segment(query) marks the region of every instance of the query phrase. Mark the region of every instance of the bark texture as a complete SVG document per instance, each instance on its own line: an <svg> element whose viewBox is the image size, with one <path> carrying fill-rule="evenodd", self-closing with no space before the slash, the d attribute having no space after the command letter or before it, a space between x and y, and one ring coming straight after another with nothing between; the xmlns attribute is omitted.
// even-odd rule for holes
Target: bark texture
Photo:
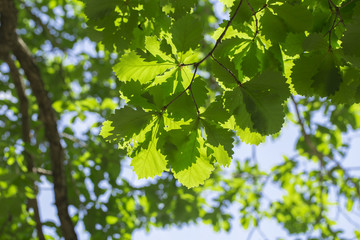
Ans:
<svg viewBox="0 0 360 240"><path fill-rule="evenodd" d="M74 225L70 217L68 210L68 201L64 161L65 163L65 155L64 150L60 142L60 138L57 126L57 121L54 109L52 107L52 103L45 88L43 80L39 69L30 51L22 39L18 37L16 33L17 21L17 11L14 0L0 0L0 11L1 19L0 36L0 57L11 61L10 57L12 53L19 62L21 67L24 71L27 80L29 81L32 93L36 98L37 103L39 107L39 114L44 125L46 138L49 143L55 198L55 202L61 225L62 234L65 239L73 240L78 239L74 229ZM29 117L27 114L28 108L27 98L23 91L23 84L17 82L19 89L17 89L20 103L22 100L21 111L24 110L23 120L25 121L23 127L24 141L30 141L29 130L30 132ZM35 167L30 155L28 166L32 172ZM15 65L9 62L9 66L13 71L17 70ZM13 79L19 76L12 76Z"/></svg>

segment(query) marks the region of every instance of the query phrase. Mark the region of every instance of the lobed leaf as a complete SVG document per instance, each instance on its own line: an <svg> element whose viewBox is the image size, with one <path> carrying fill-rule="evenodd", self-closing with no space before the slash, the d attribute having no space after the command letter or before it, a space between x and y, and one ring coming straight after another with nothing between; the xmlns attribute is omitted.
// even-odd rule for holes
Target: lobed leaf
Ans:
<svg viewBox="0 0 360 240"><path fill-rule="evenodd" d="M160 63L155 61L147 62L133 51L132 51L125 54L121 57L120 62L115 65L113 69L115 73L119 80L123 82L127 82L133 80L138 81L142 84L145 84L154 79L158 75L162 74L168 69L172 68L176 66L175 64L170 62L166 62Z"/></svg>

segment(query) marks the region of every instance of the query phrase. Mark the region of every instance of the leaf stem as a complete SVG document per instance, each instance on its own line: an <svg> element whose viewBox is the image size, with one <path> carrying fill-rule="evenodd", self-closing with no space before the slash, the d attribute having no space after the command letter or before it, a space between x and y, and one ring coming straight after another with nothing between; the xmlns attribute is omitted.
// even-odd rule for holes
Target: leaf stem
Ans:
<svg viewBox="0 0 360 240"><path fill-rule="evenodd" d="M194 96L193 92L191 88L191 86L189 89L191 96L196 108L198 116L199 115L200 115L199 109L195 99Z"/></svg>
<svg viewBox="0 0 360 240"><path fill-rule="evenodd" d="M253 41L254 41L258 33L258 20L256 15L257 11L256 13L253 8L249 2L250 1L246 0L247 4L251 11L253 16L254 16L256 28L254 36L252 40ZM264 8L263 6L261 10Z"/></svg>
<svg viewBox="0 0 360 240"><path fill-rule="evenodd" d="M234 79L239 87L242 87L242 84L241 83L234 74L231 70L226 67L220 62L212 55L211 54L211 58L223 68L228 72L230 73L230 74Z"/></svg>
<svg viewBox="0 0 360 240"><path fill-rule="evenodd" d="M199 66L196 66L194 71L192 79L188 87L185 89L180 93L173 99L167 104L160 109L164 112L168 107L170 105L174 102L188 90L192 89L191 88L191 86L194 80L198 67ZM195 101L193 102L195 103L198 113L199 113L197 105ZM191 92L192 94L192 91Z"/></svg>

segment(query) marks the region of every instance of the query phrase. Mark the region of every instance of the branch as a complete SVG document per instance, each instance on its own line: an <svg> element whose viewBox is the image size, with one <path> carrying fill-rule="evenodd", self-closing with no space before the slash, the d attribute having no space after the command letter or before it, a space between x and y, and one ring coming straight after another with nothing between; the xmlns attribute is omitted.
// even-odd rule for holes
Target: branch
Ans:
<svg viewBox="0 0 360 240"><path fill-rule="evenodd" d="M65 154L60 143L60 138L57 129L56 117L52 108L51 102L45 90L43 82L38 68L30 53L22 39L18 38L15 31L17 24L17 11L14 2L11 0L0 0L1 26L1 40L5 39L5 44L2 40L0 51L2 54L3 46L8 43L10 47L23 69L38 103L40 114L44 115L43 121L45 128L45 135L49 142L50 148L50 155L53 171L55 201L58 211L59 218L61 223L61 228L65 239L77 239L73 224L69 215L68 210L66 182L64 167Z"/></svg>
<svg viewBox="0 0 360 240"><path fill-rule="evenodd" d="M29 50L21 38L17 38L13 50L14 53L24 71L26 76L29 81L34 95L35 95L40 113L43 117L41 119L45 127L45 134L50 146L50 157L52 165L53 180L54 184L55 202L58 211L58 215L61 223L61 228L65 239L77 239L77 237L74 229L74 225L70 217L68 210L67 188L66 184L65 167L64 169L65 154L60 141L60 137L57 128L57 121L51 101L48 96L39 70Z"/></svg>
<svg viewBox="0 0 360 240"><path fill-rule="evenodd" d="M319 160L319 165L320 170L319 171L320 191L320 212L319 219L317 219L318 223L322 216L324 208L323 199L323 171L325 167L324 166L324 155L320 152L317 149L310 138L310 137L306 131L303 120L302 120L298 106L298 105L293 96L294 95L291 95L291 99L294 105L299 125L300 125L302 134L304 138L306 144L309 148L311 152L309 153L316 156L317 156Z"/></svg>
<svg viewBox="0 0 360 240"><path fill-rule="evenodd" d="M27 97L25 93L25 87L17 68L15 64L9 55L4 59L7 64L10 70L10 74L15 86L17 93L20 105L21 120L22 132L22 139L24 143L30 144L30 122L31 122L28 111L29 105ZM42 224L39 212L37 198L35 195L35 198L31 199L28 198L29 207L33 208L34 212L34 217L36 224L37 233L40 240L45 240L42 228ZM24 149L23 155L24 153L24 158L27 164L27 168L28 172L33 172L34 166L34 159L32 155ZM34 181L32 181L34 192L37 188L37 187Z"/></svg>
<svg viewBox="0 0 360 240"><path fill-rule="evenodd" d="M306 144L310 149L312 154L316 156L321 160L324 157L323 154L318 151L316 147L311 140L309 135L307 133L301 116L298 107L298 105L293 96L291 94L291 99L294 105L296 113L298 120L299 126L300 124L302 134L304 138Z"/></svg>
<svg viewBox="0 0 360 240"><path fill-rule="evenodd" d="M359 181L353 181L351 176L348 173L345 168L343 168L339 162L334 159L332 159L333 161L336 165L336 166L342 170L346 179L346 181L351 181L355 186L356 192L358 196L359 200L360 198L360 185Z"/></svg>
<svg viewBox="0 0 360 240"><path fill-rule="evenodd" d="M298 119L299 125L301 126L301 130L302 134L304 137L306 145L310 148L312 154L316 155L319 158L320 162L320 183L321 193L322 195L323 186L322 182L323 180L323 175L322 170L324 170L324 158L325 156L317 150L315 146L306 132L303 121L302 121L297 104L292 95L291 97L292 101L293 101ZM354 181L349 175L339 162L334 159L330 157L329 157L336 165L336 166L342 170L345 177L346 182L348 181L352 182L355 186L356 192L359 198L360 198L360 185L358 181ZM321 204L321 210L323 210L323 204ZM320 197L322 200L322 196L321 194Z"/></svg>
<svg viewBox="0 0 360 240"><path fill-rule="evenodd" d="M249 233L246 240L251 240L252 238L253 233L255 232L255 228L253 227Z"/></svg>
<svg viewBox="0 0 360 240"><path fill-rule="evenodd" d="M48 96L39 70L29 50L24 42L16 35L17 19L17 10L13 0L0 0L0 12L1 18L0 37L0 56L5 48L2 47L8 45L18 60L29 82L33 93L36 98L39 109L39 114L43 116L42 121L45 128L45 136L49 142L50 150L50 158L52 166L52 170L54 186L55 201L61 225L61 229L65 239L76 240L77 236L74 229L74 225L70 217L68 210L68 205L66 179L64 166L65 154L60 142L60 138L57 128L57 123L55 113L52 107L52 103Z"/></svg>

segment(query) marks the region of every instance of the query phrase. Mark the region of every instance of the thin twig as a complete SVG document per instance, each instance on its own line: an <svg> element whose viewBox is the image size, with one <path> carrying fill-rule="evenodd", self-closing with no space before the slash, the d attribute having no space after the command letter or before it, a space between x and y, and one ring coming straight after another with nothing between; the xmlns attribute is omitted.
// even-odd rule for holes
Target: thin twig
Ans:
<svg viewBox="0 0 360 240"><path fill-rule="evenodd" d="M268 239L269 239L261 229L262 228L258 227L257 230L263 239L267 240Z"/></svg>
<svg viewBox="0 0 360 240"><path fill-rule="evenodd" d="M214 46L210 51L204 58L197 62L188 64L180 64L180 66L189 66L191 65L196 66L196 65L198 66L203 62L209 57L212 55L215 50L222 40L226 33L232 22L236 16L242 4L243 0L241 0L235 11L233 15L227 23L227 24L225 28L221 34L216 41L215 45Z"/></svg>
<svg viewBox="0 0 360 240"><path fill-rule="evenodd" d="M32 8L29 6L24 2L22 2L26 11L35 22L35 23L41 27L43 31L42 32L46 38L47 37L48 37L53 46L63 51L65 51L65 49L61 45L58 40L60 38L58 38L52 34L51 35L51 30L53 30L54 29L50 29L48 25L43 23L39 16L35 15L32 11Z"/></svg>
<svg viewBox="0 0 360 240"><path fill-rule="evenodd" d="M357 228L360 229L360 224L359 224L350 217L340 208L340 210L339 208L340 212L348 222Z"/></svg>
<svg viewBox="0 0 360 240"><path fill-rule="evenodd" d="M343 25L345 28L345 25L342 17L340 11L340 7L337 7L332 0L328 0L330 3L335 9L336 15L339 19L340 21Z"/></svg>
<svg viewBox="0 0 360 240"><path fill-rule="evenodd" d="M256 12L256 13L260 12L268 6L269 5L265 4L257 11Z"/></svg>
<svg viewBox="0 0 360 240"><path fill-rule="evenodd" d="M251 240L253 233L255 232L255 228L252 228L247 237L247 240Z"/></svg>

